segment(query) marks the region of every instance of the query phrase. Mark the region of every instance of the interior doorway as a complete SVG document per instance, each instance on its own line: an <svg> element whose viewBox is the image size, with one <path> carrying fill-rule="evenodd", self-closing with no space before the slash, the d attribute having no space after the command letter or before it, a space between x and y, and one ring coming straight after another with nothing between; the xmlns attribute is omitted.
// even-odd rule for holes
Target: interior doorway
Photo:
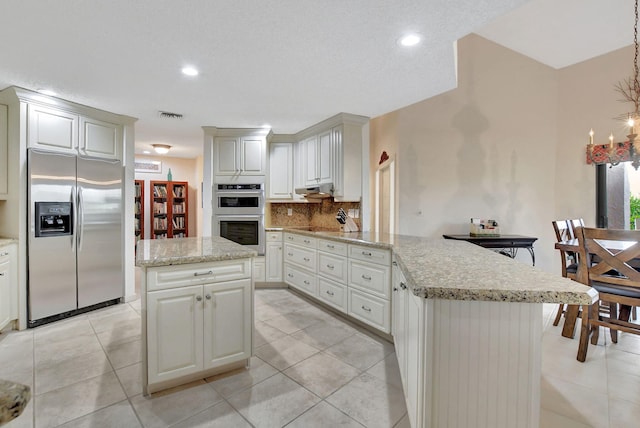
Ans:
<svg viewBox="0 0 640 428"><path fill-rule="evenodd" d="M623 162L618 165L614 166L609 165L601 166L605 173L600 175L599 180L605 179L605 183L599 183L601 188L606 188L606 192L599 192L598 199L598 204L607 209L603 216L607 223L600 227L606 227L612 229L622 229L629 230L640 229L640 171L635 170L630 162Z"/></svg>
<svg viewBox="0 0 640 428"><path fill-rule="evenodd" d="M395 234L395 158L391 157L378 166L376 173L375 214L375 231L379 233Z"/></svg>

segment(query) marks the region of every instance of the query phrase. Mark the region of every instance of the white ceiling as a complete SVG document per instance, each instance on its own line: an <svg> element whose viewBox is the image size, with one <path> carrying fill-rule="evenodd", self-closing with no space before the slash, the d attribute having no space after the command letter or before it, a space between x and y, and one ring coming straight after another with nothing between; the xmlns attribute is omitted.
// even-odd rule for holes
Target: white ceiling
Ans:
<svg viewBox="0 0 640 428"><path fill-rule="evenodd" d="M194 157L202 152L202 126L235 127L259 127L269 123L275 133L294 133L341 111L374 117L455 88L454 41L474 32L551 66L561 68L633 43L633 0L383 0L192 0L188 1L164 0L2 0L0 15L0 88L13 85L35 90L48 87L62 98L136 118L136 154L148 149L153 142L173 145L170 156ZM422 33L425 42L412 49L400 48L395 41L406 32ZM185 64L197 67L202 74L192 79L179 73ZM160 110L184 114L181 120L162 119L157 115Z"/></svg>

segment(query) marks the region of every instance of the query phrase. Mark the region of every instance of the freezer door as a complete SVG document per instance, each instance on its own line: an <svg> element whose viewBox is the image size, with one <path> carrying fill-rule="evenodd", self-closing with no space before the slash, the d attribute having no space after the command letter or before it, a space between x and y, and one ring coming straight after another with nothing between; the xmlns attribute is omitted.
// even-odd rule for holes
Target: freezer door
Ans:
<svg viewBox="0 0 640 428"><path fill-rule="evenodd" d="M75 235L35 237L36 217L35 202L74 202L75 196L76 156L29 150L28 155L28 217L29 221L28 258L28 317L30 322L39 319L77 309ZM76 205L72 203L72 214ZM72 218L72 231L75 231Z"/></svg>
<svg viewBox="0 0 640 428"><path fill-rule="evenodd" d="M77 164L77 234L78 309L106 301L123 297L124 291L123 276L121 226L122 218L122 168L119 161L113 161L78 157Z"/></svg>

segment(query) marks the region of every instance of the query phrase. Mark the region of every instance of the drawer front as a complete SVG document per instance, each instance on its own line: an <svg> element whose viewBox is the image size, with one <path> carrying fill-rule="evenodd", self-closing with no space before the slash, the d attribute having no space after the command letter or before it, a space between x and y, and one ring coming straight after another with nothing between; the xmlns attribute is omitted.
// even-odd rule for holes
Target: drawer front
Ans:
<svg viewBox="0 0 640 428"><path fill-rule="evenodd" d="M391 260L391 255L389 250L387 250L369 247L356 245L349 245L349 257L355 259L377 263L385 265L389 265Z"/></svg>
<svg viewBox="0 0 640 428"><path fill-rule="evenodd" d="M328 277L339 282L346 283L348 275L347 274L347 259L320 252L318 252L318 273Z"/></svg>
<svg viewBox="0 0 640 428"><path fill-rule="evenodd" d="M390 270L389 266L371 264L362 262L355 260L349 260L349 285L375 295L382 298L390 299Z"/></svg>
<svg viewBox="0 0 640 428"><path fill-rule="evenodd" d="M328 304L341 311L346 313L348 309L347 302L347 288L343 285L322 277L318 277L318 298Z"/></svg>
<svg viewBox="0 0 640 428"><path fill-rule="evenodd" d="M353 289L349 289L349 307L348 314L386 333L390 333L390 306L389 301L381 299Z"/></svg>
<svg viewBox="0 0 640 428"><path fill-rule="evenodd" d="M295 288L317 297L317 276L313 273L307 272L285 262L284 269L284 279L287 284Z"/></svg>
<svg viewBox="0 0 640 428"><path fill-rule="evenodd" d="M292 245L286 242L285 241L284 248L284 261L294 263L311 270L315 272L316 270L316 251L308 248L300 247L296 245Z"/></svg>
<svg viewBox="0 0 640 428"><path fill-rule="evenodd" d="M209 283L221 282L238 279L251 278L251 259L234 260L205 263L164 266L149 268L147 272L147 290L150 291Z"/></svg>
<svg viewBox="0 0 640 428"><path fill-rule="evenodd" d="M318 250L326 252L337 255L344 256L346 257L348 253L348 244L342 243L335 241L320 239L318 239Z"/></svg>
<svg viewBox="0 0 640 428"><path fill-rule="evenodd" d="M284 243L290 243L302 246L309 248L316 249L317 247L317 239L309 236L289 233L284 233Z"/></svg>
<svg viewBox="0 0 640 428"><path fill-rule="evenodd" d="M283 233L281 232L266 232L266 241L269 242L281 242L283 238Z"/></svg>

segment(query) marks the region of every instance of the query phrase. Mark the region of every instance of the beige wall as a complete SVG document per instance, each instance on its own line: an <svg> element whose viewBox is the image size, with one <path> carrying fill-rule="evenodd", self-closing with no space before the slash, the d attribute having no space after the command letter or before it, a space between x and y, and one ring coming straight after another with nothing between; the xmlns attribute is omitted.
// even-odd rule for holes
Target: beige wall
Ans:
<svg viewBox="0 0 640 428"><path fill-rule="evenodd" d="M555 238L550 222L556 218L583 217L588 225L595 225L594 168L585 164L584 152L591 126L604 143L611 129L622 139L622 126L612 119L629 107L619 102L613 85L631 71L632 51L626 49L561 70L555 70L475 35L470 35L458 42L458 88L372 120L370 161L372 181L382 149L396 156L397 186L396 230L400 233L439 238L444 233L468 233L469 217L493 218L500 222L502 234L519 234L539 237L535 247L538 266L545 270L559 272L559 256L553 248ZM517 258L529 264L529 255L521 250Z"/></svg>
<svg viewBox="0 0 640 428"><path fill-rule="evenodd" d="M198 222L198 211L201 211L201 195L200 188L202 169L199 165L197 159L191 159L175 158L164 156L137 156L135 160L150 160L162 162L162 169L161 173L135 173L135 180L145 180L145 238L150 239L150 226L151 222L149 212L150 201L149 199L149 181L166 181L169 168L171 168L172 176L172 181L186 181L189 183L188 204L189 213L188 218L188 233L190 237L197 237L201 226Z"/></svg>

